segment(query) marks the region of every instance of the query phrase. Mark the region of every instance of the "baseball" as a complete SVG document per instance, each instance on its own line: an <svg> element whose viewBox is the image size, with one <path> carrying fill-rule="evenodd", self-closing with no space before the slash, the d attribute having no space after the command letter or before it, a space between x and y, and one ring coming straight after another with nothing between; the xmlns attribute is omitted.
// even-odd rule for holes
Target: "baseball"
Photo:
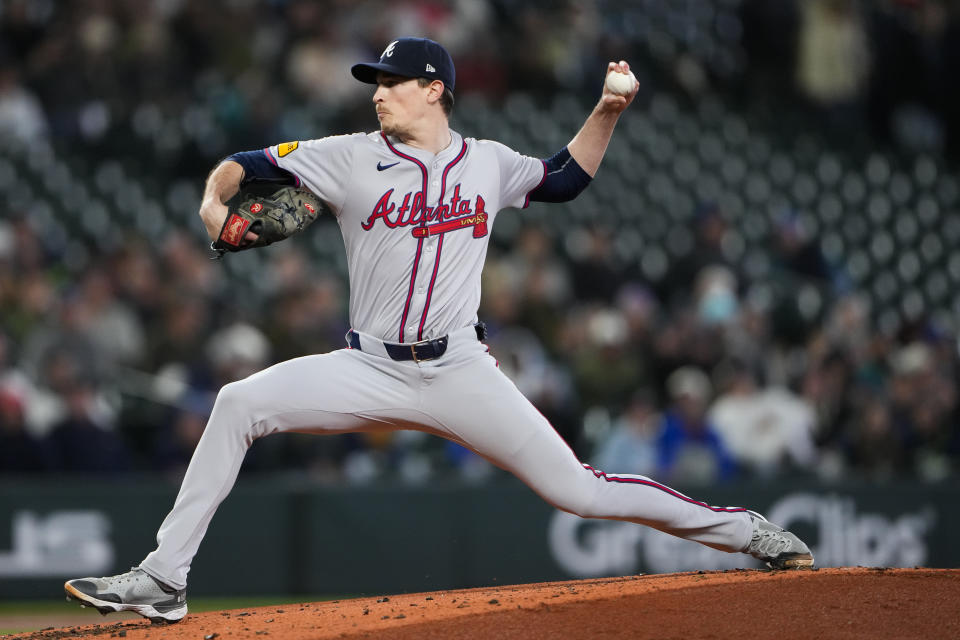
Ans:
<svg viewBox="0 0 960 640"><path fill-rule="evenodd" d="M626 74L616 71L610 71L606 77L605 84L608 90L617 95L625 96L631 93L635 86L636 80L632 72Z"/></svg>

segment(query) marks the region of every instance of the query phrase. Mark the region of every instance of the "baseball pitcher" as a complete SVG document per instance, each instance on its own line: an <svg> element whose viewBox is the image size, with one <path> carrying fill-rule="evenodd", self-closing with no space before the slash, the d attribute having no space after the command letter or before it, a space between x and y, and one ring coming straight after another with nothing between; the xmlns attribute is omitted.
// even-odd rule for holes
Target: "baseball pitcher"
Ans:
<svg viewBox="0 0 960 640"><path fill-rule="evenodd" d="M158 530L158 546L133 571L113 577L73 579L64 584L68 596L103 612L131 610L156 622L176 622L187 614L186 587L190 566L214 513L233 486L247 450L255 439L279 432L335 433L405 429L425 431L457 442L517 476L552 506L584 517L625 520L726 551L747 553L778 569L812 566L811 550L795 536L745 508L711 506L642 476L611 473L582 464L548 422L502 372L483 342L484 330L478 319L482 271L492 227L503 209L526 207L530 201L560 202L576 198L596 174L618 119L637 94L637 82L606 83L597 105L568 145L546 160L525 156L497 142L465 137L449 128L448 119L454 102L455 68L447 50L432 40L404 37L389 44L378 61L351 67L356 80L376 86L372 97L380 131L285 143L228 157L209 175L200 214L216 251L234 251L260 245L264 233L273 241L300 230L321 207L337 218L345 246L350 282L349 322L345 349L286 361L222 387L172 509ZM266 183L288 190L272 200L234 196ZM630 74L627 62L609 63L607 73Z"/></svg>

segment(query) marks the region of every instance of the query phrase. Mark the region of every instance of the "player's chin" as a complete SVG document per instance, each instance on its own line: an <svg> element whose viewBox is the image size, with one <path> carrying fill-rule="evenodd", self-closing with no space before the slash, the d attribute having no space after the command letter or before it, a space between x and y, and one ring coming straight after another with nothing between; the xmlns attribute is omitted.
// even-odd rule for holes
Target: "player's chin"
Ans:
<svg viewBox="0 0 960 640"><path fill-rule="evenodd" d="M391 121L386 119L381 119L380 123L382 132L386 135L403 139L405 139L404 130Z"/></svg>

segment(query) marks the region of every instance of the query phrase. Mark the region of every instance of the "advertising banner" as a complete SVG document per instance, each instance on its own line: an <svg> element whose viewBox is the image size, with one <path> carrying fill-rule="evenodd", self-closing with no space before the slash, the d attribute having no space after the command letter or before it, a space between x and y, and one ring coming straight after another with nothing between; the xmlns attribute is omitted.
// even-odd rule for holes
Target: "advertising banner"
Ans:
<svg viewBox="0 0 960 640"><path fill-rule="evenodd" d="M761 566L749 556L721 552L630 523L583 519L551 508L525 487L511 480L482 487L447 484L427 489L378 486L360 488L312 487L281 480L243 480L219 509L190 572L191 595L257 595L293 593L352 595L405 592L593 577ZM154 547L156 530L173 502L177 487L158 481L114 483L72 481L68 483L0 483L0 599L59 597L64 579L117 574L136 564ZM959 488L916 484L842 486L734 485L689 493L714 505L748 504L807 540L820 566L960 567L960 553L949 532L958 530L954 506L960 502Z"/></svg>

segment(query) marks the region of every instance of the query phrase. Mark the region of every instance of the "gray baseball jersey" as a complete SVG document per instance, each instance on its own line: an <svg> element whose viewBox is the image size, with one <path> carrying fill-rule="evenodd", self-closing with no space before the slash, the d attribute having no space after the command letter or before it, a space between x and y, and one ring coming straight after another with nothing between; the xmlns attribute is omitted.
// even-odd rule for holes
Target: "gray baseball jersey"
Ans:
<svg viewBox="0 0 960 640"><path fill-rule="evenodd" d="M304 185L327 202L335 214L343 235L349 269L350 291L350 321L353 328L387 341L405 343L435 338L476 322L481 292L481 274L490 236L489 232L500 208L527 206L529 193L543 181L546 167L541 160L522 155L497 142L465 138L452 131L452 143L437 155L398 142L378 133L337 136L273 146L265 150L277 165L297 176Z"/></svg>

